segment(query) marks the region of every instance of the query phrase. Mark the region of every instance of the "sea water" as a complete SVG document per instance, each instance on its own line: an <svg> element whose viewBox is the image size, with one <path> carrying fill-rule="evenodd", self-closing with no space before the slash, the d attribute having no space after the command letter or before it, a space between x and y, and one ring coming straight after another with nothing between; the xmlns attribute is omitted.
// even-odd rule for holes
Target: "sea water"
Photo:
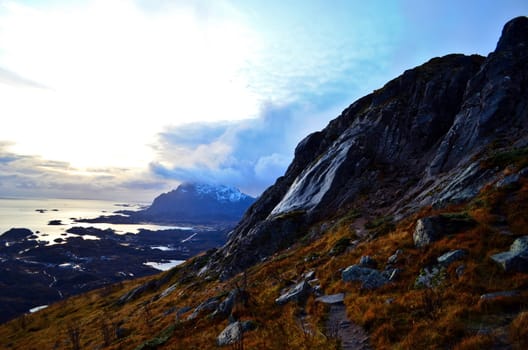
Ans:
<svg viewBox="0 0 528 350"><path fill-rule="evenodd" d="M39 240L48 241L51 245L55 239L76 236L65 232L71 227L93 227L104 230L109 229L114 230L116 234L137 233L139 229L158 230L175 228L182 229L193 229L189 227L166 226L147 224L118 224L96 223L85 223L75 222L75 219L98 217L102 215L115 215L114 212L118 210L137 210L144 206L143 204L121 204L114 202L98 200L54 199L30 199L0 198L0 235L12 228L27 228L37 235ZM60 220L61 225L48 225L51 220ZM86 239L96 239L96 237L82 236Z"/></svg>

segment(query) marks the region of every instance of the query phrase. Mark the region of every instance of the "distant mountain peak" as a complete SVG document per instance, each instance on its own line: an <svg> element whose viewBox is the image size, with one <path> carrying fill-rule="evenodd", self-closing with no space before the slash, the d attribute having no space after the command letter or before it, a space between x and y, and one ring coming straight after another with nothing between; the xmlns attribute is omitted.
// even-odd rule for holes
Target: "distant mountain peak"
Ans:
<svg viewBox="0 0 528 350"><path fill-rule="evenodd" d="M155 198L151 206L141 213L147 218L170 222L190 222L203 223L221 221L236 222L241 218L245 211L256 199L243 193L238 189L234 187L218 184L212 184L193 182L184 182L175 189L169 192L162 194Z"/></svg>
<svg viewBox="0 0 528 350"><path fill-rule="evenodd" d="M184 193L190 192L195 193L203 197L211 197L215 199L220 202L239 202L245 200L253 198L248 195L243 193L237 188L230 186L218 184L212 184L193 182L185 182L178 186L179 187L175 190Z"/></svg>

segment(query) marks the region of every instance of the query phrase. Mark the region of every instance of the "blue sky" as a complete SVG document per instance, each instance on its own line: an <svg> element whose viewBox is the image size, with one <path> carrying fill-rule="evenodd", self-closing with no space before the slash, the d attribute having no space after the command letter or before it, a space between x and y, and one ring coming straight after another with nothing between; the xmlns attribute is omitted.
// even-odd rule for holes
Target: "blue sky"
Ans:
<svg viewBox="0 0 528 350"><path fill-rule="evenodd" d="M284 172L292 158L295 145L310 132L321 129L356 99L380 87L403 72L434 57L452 53L479 54L486 55L494 49L504 23L514 17L528 14L528 3L524 1L422 1L416 0L364 1L148 0L23 1L1 0L0 5L0 86L2 125L0 129L0 196L64 197L146 201L184 181L204 181L233 185L256 196Z"/></svg>

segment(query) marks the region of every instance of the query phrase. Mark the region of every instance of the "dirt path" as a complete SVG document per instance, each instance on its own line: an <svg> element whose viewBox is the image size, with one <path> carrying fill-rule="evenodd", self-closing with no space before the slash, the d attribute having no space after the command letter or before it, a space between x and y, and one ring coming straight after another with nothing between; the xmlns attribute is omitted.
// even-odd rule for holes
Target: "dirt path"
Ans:
<svg viewBox="0 0 528 350"><path fill-rule="evenodd" d="M330 304L328 317L326 325L327 329L327 335L341 339L341 349L346 350L370 350L368 335L363 328L353 323L347 318L346 313L345 305L341 303L334 304Z"/></svg>

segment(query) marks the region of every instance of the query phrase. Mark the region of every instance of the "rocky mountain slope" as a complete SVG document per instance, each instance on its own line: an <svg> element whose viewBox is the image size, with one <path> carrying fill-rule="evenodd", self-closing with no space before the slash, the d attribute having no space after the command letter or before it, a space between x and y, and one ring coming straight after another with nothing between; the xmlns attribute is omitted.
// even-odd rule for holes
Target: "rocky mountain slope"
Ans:
<svg viewBox="0 0 528 350"><path fill-rule="evenodd" d="M299 144L287 172L249 208L223 248L211 250L164 274L112 286L55 304L46 309L0 326L0 346L6 348L52 348L213 349L223 345L236 349L526 349L528 345L528 231L528 18L519 16L506 24L495 51L486 57L455 55L436 58L403 74L376 91L352 104L323 130L308 136Z"/></svg>
<svg viewBox="0 0 528 350"><path fill-rule="evenodd" d="M433 59L423 65L407 71L378 90L358 100L346 109L322 131L309 135L297 146L294 159L284 176L277 180L246 213L225 247L218 252L211 263L211 267L225 279L292 243L310 227L319 221L338 216L354 208L367 216L386 215L397 219L407 216L428 205L439 207L468 200L475 196L483 186L499 176L500 169L481 166L482 160L492 152L514 149L525 150L528 145L527 127L528 121L528 19L521 17L506 25L495 50L488 57L451 55Z"/></svg>

